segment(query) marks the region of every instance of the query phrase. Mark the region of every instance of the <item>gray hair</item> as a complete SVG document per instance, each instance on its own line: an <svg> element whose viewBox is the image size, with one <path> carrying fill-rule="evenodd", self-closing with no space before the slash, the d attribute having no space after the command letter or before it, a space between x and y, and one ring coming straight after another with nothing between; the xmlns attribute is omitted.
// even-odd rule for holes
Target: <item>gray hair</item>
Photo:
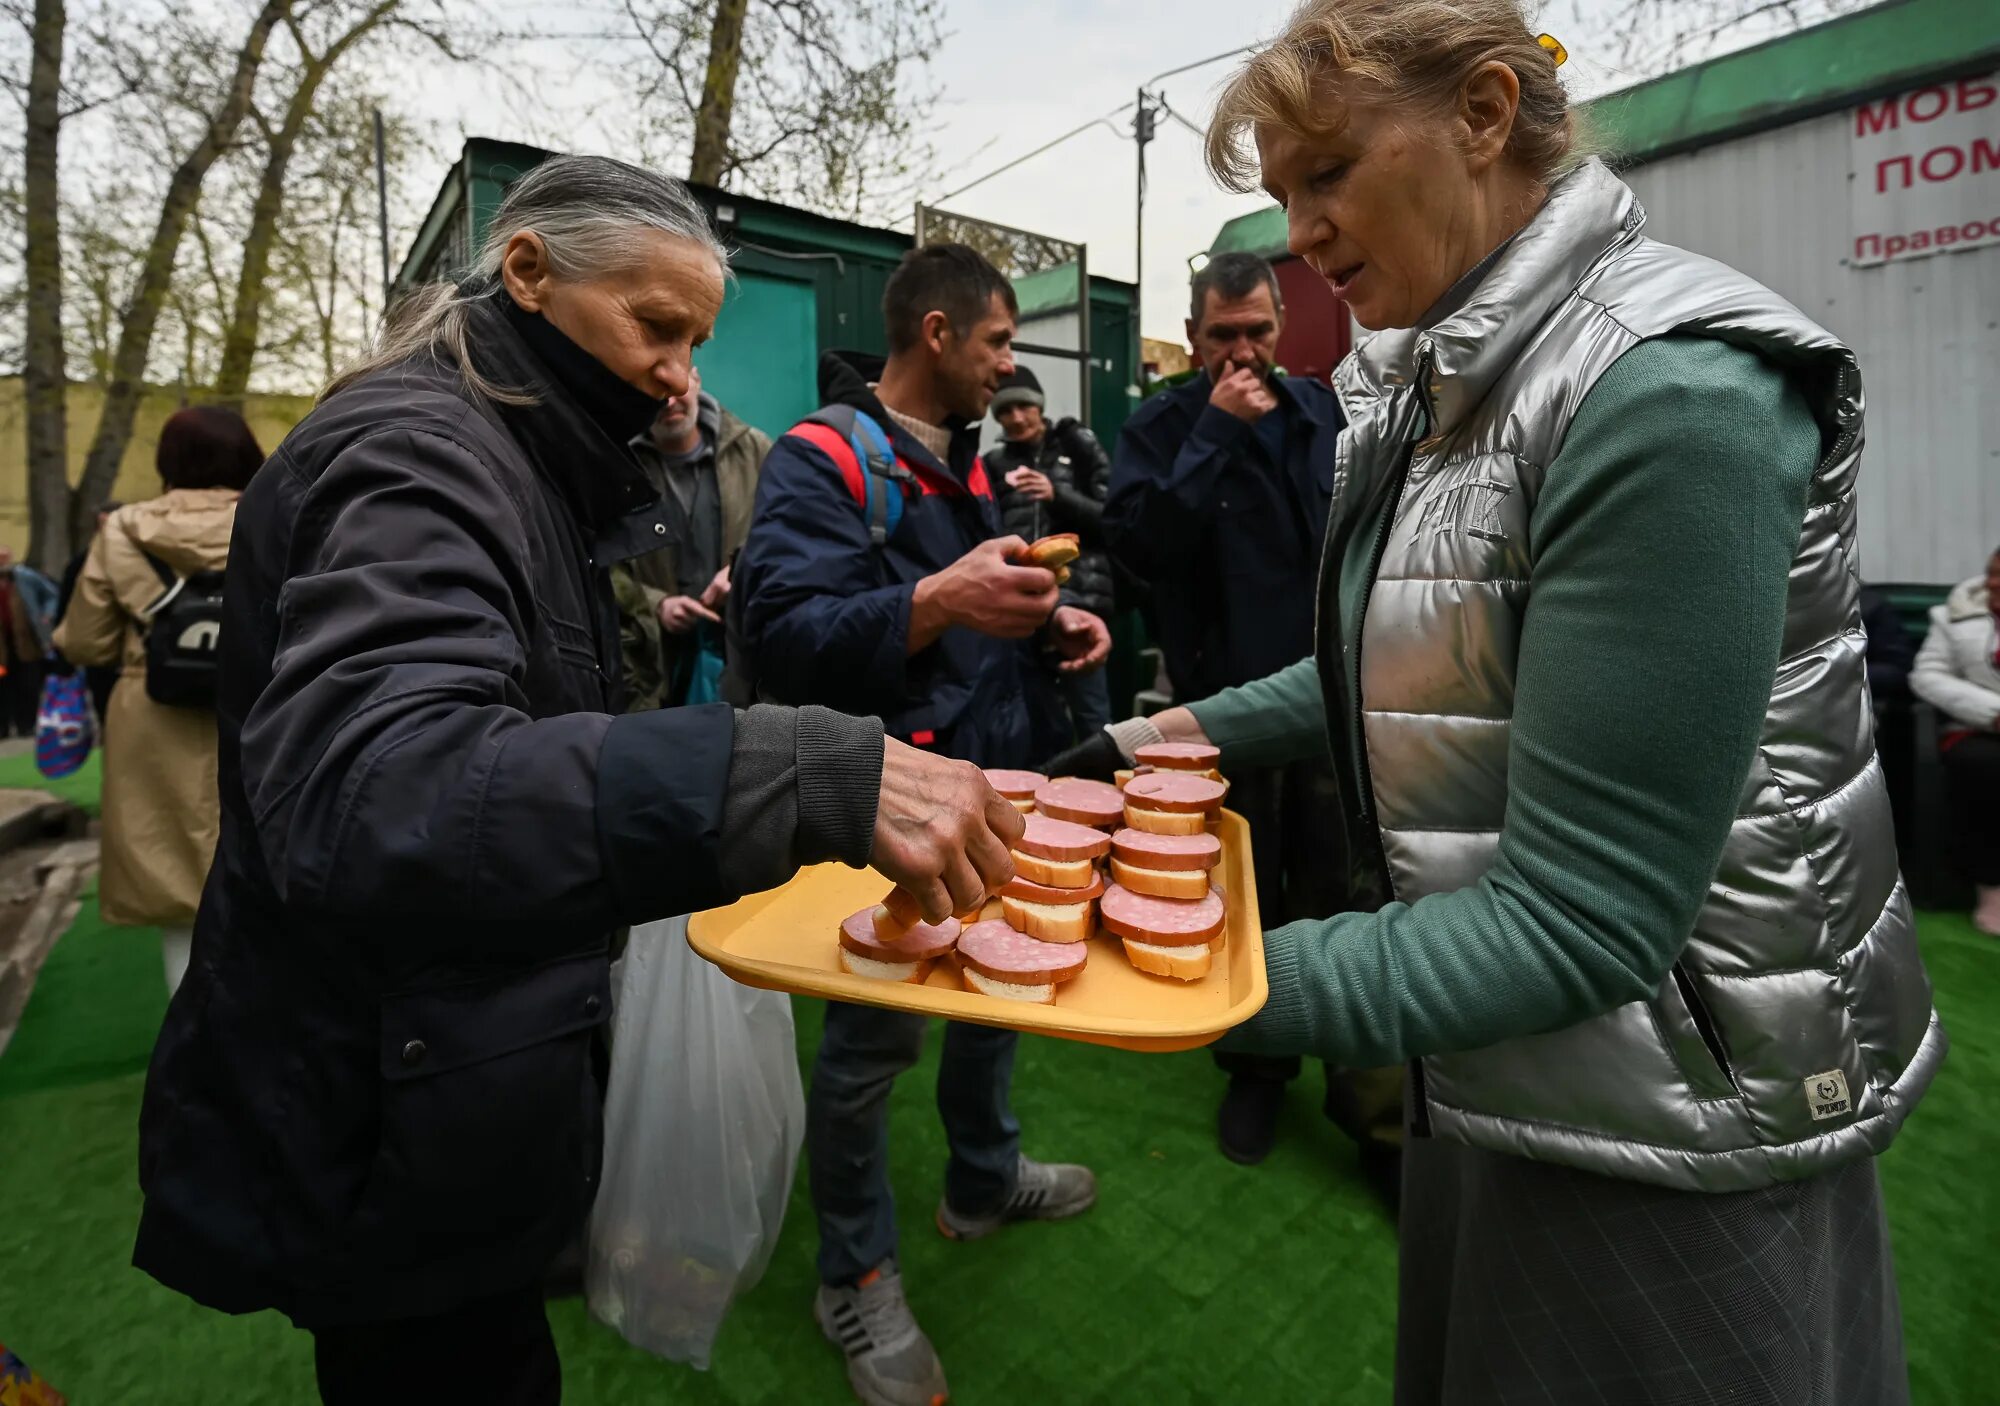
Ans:
<svg viewBox="0 0 2000 1406"><path fill-rule="evenodd" d="M432 283L411 291L387 316L372 348L323 387L321 400L370 373L420 355L449 356L469 393L500 404L534 404L532 392L496 385L477 371L469 343L469 309L492 290L508 243L519 233L534 232L545 248L552 273L565 280L588 281L620 272L644 258L644 237L654 232L691 243L712 255L726 273L729 254L711 228L706 213L681 181L604 156L553 156L523 175L506 194L462 284Z"/></svg>
<svg viewBox="0 0 2000 1406"><path fill-rule="evenodd" d="M1282 312L1283 301L1278 279L1270 263L1258 255L1242 251L1229 251L1211 258L1192 278L1190 320L1199 328L1205 315L1207 295L1212 289L1223 301L1233 301L1248 297L1261 285L1269 288L1275 310Z"/></svg>

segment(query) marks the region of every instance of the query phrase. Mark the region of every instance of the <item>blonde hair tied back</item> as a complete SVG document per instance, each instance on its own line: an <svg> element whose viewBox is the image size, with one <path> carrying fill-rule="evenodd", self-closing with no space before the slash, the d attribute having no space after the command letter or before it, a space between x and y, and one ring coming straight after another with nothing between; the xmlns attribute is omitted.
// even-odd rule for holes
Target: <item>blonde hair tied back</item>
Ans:
<svg viewBox="0 0 2000 1406"><path fill-rule="evenodd" d="M1206 162L1214 178L1226 189L1244 193L1258 189L1260 174L1253 136L1258 125L1271 125L1306 134L1332 136L1346 123L1343 105L1329 101L1324 84L1332 78L1423 110L1444 110L1454 103L1467 78L1483 64L1496 61L1511 67L1520 83L1520 102L1507 154L1545 182L1560 178L1589 155L1581 126L1558 76L1558 54L1542 44L1517 0L1303 0L1278 37L1243 63L1223 89L1206 135Z"/></svg>

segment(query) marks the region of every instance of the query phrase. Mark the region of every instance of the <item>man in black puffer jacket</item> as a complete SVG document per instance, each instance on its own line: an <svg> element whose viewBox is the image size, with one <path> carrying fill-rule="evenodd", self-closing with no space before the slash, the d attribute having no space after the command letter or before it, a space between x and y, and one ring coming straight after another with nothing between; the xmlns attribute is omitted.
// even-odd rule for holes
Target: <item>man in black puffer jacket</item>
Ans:
<svg viewBox="0 0 2000 1406"><path fill-rule="evenodd" d="M991 410L1006 439L983 456L1007 532L1031 542L1055 533L1076 533L1083 555L1071 566L1063 600L1109 621L1114 611L1115 584L1110 560L1104 548L1101 521L1111 471L1110 458L1090 430L1071 417L1049 423L1042 389L1033 371L1019 365L994 397ZM1093 735L1112 719L1106 671L1060 673L1052 656L1027 681L1034 757L1045 758Z"/></svg>

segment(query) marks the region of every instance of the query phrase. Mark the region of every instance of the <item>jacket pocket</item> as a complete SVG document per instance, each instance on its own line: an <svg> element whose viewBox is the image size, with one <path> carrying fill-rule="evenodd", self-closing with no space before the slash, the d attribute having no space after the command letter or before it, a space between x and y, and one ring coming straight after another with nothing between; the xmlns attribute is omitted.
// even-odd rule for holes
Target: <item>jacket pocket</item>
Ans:
<svg viewBox="0 0 2000 1406"><path fill-rule="evenodd" d="M1735 1098L1742 1095L1725 1045L1691 974L1677 961L1653 1006L1674 1057L1696 1097L1707 1099Z"/></svg>
<svg viewBox="0 0 2000 1406"><path fill-rule="evenodd" d="M552 1222L573 1224L590 1202L599 1170L601 1117L591 1054L593 1031L609 1014L609 968L599 952L498 979L388 996L381 1003L379 1059L380 1137L347 1237L353 1252L378 1265L419 1265L549 1234Z"/></svg>

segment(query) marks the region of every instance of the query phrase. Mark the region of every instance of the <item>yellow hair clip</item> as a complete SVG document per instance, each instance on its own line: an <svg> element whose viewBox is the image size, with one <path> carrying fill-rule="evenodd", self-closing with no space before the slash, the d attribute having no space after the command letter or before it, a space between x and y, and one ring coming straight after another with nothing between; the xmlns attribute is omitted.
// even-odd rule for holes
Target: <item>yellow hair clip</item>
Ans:
<svg viewBox="0 0 2000 1406"><path fill-rule="evenodd" d="M1550 34L1543 33L1537 36L1537 43L1550 54L1555 64L1559 67L1564 64L1568 56L1567 51L1560 41Z"/></svg>

